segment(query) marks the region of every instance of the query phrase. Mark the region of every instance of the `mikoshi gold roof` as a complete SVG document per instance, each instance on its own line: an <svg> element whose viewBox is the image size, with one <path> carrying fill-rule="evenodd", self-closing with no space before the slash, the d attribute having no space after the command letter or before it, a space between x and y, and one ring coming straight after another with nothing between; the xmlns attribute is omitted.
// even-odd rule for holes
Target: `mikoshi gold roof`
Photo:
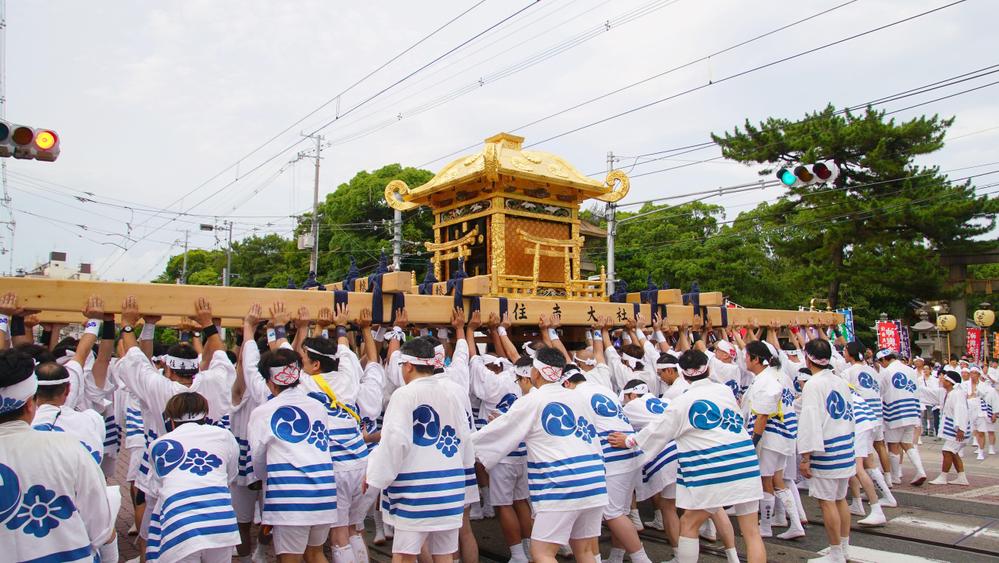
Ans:
<svg viewBox="0 0 999 563"><path fill-rule="evenodd" d="M390 206L403 211L430 204L430 197L438 192L450 191L459 186L482 182L496 184L504 176L537 184L541 187L553 187L571 190L577 193L578 200L593 198L610 203L618 201L627 195L630 185L627 175L618 170L611 171L603 182L584 175L560 157L547 152L523 150L523 137L505 133L500 133L486 139L483 151L456 159L440 170L429 182L411 189L402 180L394 180L387 185L385 191L386 200Z"/></svg>

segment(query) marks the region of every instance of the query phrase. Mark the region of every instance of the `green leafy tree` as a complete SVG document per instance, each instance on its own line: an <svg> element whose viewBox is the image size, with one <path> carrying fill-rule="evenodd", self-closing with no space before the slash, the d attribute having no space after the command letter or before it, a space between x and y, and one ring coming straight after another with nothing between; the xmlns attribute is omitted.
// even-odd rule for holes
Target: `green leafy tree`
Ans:
<svg viewBox="0 0 999 563"><path fill-rule="evenodd" d="M861 114L841 113L829 106L798 121L771 118L756 126L746 121L744 129L713 136L725 157L747 164L763 163L762 175L770 175L780 166L831 160L842 170L834 184L791 188L776 202L753 211L748 217L753 227L767 230L768 252L780 259L795 290L826 297L832 306L861 304L857 322L871 322L878 311L901 314L912 297L937 295L943 291L944 275L936 259L940 250L955 246L966 248L979 244L975 239L995 228L996 201L976 194L970 182L953 183L934 166L915 165L914 158L939 150L952 120L924 116L900 123L871 108Z"/></svg>
<svg viewBox="0 0 999 563"><path fill-rule="evenodd" d="M212 250L192 249L187 252L187 283L197 285L214 285L218 283L225 264L225 251ZM152 282L157 283L175 283L182 278L184 258L184 253L170 257L164 272Z"/></svg>

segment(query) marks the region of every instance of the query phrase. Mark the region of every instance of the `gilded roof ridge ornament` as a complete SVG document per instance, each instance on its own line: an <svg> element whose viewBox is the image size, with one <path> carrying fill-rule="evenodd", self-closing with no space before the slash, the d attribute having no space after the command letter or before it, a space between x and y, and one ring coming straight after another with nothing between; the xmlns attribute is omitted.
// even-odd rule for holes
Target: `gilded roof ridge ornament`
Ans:
<svg viewBox="0 0 999 563"><path fill-rule="evenodd" d="M415 202L405 201L405 196L409 194L409 187L404 181L396 179L390 182L386 185L385 192L385 197L386 201L391 208L401 211L408 211L421 206Z"/></svg>
<svg viewBox="0 0 999 563"><path fill-rule="evenodd" d="M606 177L605 185L613 191L595 198L608 203L615 203L621 200L629 193L630 187L630 180L626 174L620 170L612 170Z"/></svg>

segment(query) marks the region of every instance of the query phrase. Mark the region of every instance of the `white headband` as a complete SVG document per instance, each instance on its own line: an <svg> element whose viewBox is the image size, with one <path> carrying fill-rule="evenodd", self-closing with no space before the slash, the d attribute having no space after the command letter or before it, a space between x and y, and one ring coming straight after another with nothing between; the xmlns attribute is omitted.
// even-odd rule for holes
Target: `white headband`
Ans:
<svg viewBox="0 0 999 563"><path fill-rule="evenodd" d="M563 369L546 364L542 361L535 357L533 363L533 367L538 370L542 377L549 382L556 382L560 380L563 374Z"/></svg>
<svg viewBox="0 0 999 563"><path fill-rule="evenodd" d="M326 354L304 345L304 348L307 352L332 359L339 359L339 352L332 354Z"/></svg>
<svg viewBox="0 0 999 563"><path fill-rule="evenodd" d="M196 358L189 359L176 357L171 355L162 355L162 360L171 370L178 371L186 371L199 370L200 361Z"/></svg>
<svg viewBox="0 0 999 563"><path fill-rule="evenodd" d="M437 368L443 368L445 363L446 354L445 349L443 345L437 345L434 349L435 354L433 359L433 363L427 365L432 365Z"/></svg>
<svg viewBox="0 0 999 563"><path fill-rule="evenodd" d="M577 364L581 364L589 366L595 366L597 363L596 358L584 359L579 358L574 352L573 359Z"/></svg>
<svg viewBox="0 0 999 563"><path fill-rule="evenodd" d="M535 358L537 351L531 346L531 342L527 341L522 344L522 348L527 355L532 358Z"/></svg>
<svg viewBox="0 0 999 563"><path fill-rule="evenodd" d="M192 422L201 420L207 417L208 413L206 412L201 412L197 413L191 413L185 414L177 418L172 418L171 421L177 423Z"/></svg>
<svg viewBox="0 0 999 563"><path fill-rule="evenodd" d="M816 365L821 366L828 366L831 361L828 359L821 359L817 358L810 354L806 353L806 358Z"/></svg>
<svg viewBox="0 0 999 563"><path fill-rule="evenodd" d="M481 357L485 365L502 365L502 361L499 357L489 354L482 354Z"/></svg>
<svg viewBox="0 0 999 563"><path fill-rule="evenodd" d="M529 378L531 374L531 366L516 366L514 369L515 374L520 377Z"/></svg>
<svg viewBox="0 0 999 563"><path fill-rule="evenodd" d="M620 354L621 360L631 368L633 369L636 367L640 360L629 355L624 353Z"/></svg>
<svg viewBox="0 0 999 563"><path fill-rule="evenodd" d="M28 378L16 384L4 387L0 387L0 414L4 414L18 410L25 405L28 399L34 396L37 390L38 382L37 377L32 373Z"/></svg>
<svg viewBox="0 0 999 563"><path fill-rule="evenodd" d="M49 380L37 379L37 386L54 386L59 385L65 383L69 383L71 379L69 375L65 377L60 379L53 380Z"/></svg>
<svg viewBox="0 0 999 563"><path fill-rule="evenodd" d="M693 378L703 375L708 369L708 365L706 364L698 368L687 369L683 370L684 376Z"/></svg>
<svg viewBox="0 0 999 563"><path fill-rule="evenodd" d="M582 372L577 366L563 370L563 378L568 379L576 374L582 374Z"/></svg>
<svg viewBox="0 0 999 563"><path fill-rule="evenodd" d="M642 383L634 387L622 391L626 394L632 394L643 395L651 392L646 384Z"/></svg>
<svg viewBox="0 0 999 563"><path fill-rule="evenodd" d="M414 365L437 366L437 362L436 358L422 358L414 356L408 354L400 353L399 358L400 364L407 363Z"/></svg>
<svg viewBox="0 0 999 563"><path fill-rule="evenodd" d="M671 358L665 362L661 362L657 361L655 365L656 369L658 370L674 368L678 368L678 362L676 358Z"/></svg>
<svg viewBox="0 0 999 563"><path fill-rule="evenodd" d="M290 364L285 366L269 368L270 380L276 384L282 386L288 386L298 381L301 375L301 370L295 364Z"/></svg>

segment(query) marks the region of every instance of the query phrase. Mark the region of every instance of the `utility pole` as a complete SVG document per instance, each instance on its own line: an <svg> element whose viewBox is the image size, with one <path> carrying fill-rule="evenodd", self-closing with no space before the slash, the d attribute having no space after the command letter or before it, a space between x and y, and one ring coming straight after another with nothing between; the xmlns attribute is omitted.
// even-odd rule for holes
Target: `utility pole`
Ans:
<svg viewBox="0 0 999 563"><path fill-rule="evenodd" d="M223 286L230 286L231 268L232 246L232 229L233 223L230 221L223 222L228 225L228 242L226 252L226 267L223 279Z"/></svg>
<svg viewBox="0 0 999 563"><path fill-rule="evenodd" d="M394 210L393 227L393 265L395 271L401 271L402 226L402 213L399 209Z"/></svg>
<svg viewBox="0 0 999 563"><path fill-rule="evenodd" d="M614 293L615 289L616 276L615 271L615 241L617 224L616 219L616 207L615 203L608 203L606 208L607 220L607 295ZM607 167L608 175L613 169L614 163L616 159L612 151L608 151L607 156Z"/></svg>
<svg viewBox="0 0 999 563"><path fill-rule="evenodd" d="M188 243L189 231L185 229L184 250L182 266L182 276L181 274L180 284L186 284L187 274Z"/></svg>
<svg viewBox="0 0 999 563"><path fill-rule="evenodd" d="M323 135L305 135L306 137L315 139L316 143L315 165L314 186L312 218L312 253L310 261L310 271L315 273L318 277L319 228L318 215L320 165Z"/></svg>

